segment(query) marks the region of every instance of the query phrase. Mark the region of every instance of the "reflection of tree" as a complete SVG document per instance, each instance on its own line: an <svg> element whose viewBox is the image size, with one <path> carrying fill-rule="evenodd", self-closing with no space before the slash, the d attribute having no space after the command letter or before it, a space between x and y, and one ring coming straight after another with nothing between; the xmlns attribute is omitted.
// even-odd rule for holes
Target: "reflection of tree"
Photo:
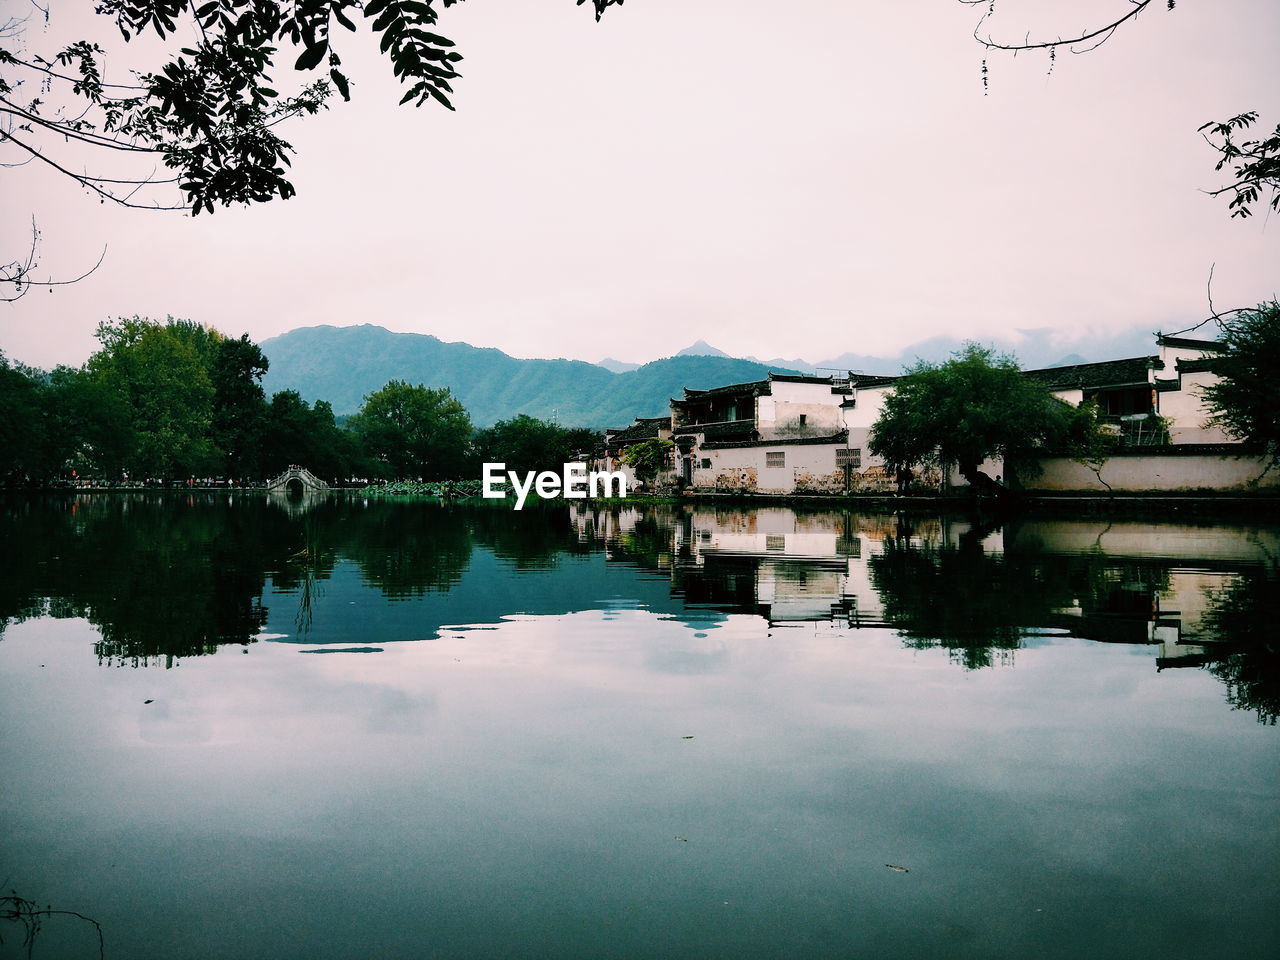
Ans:
<svg viewBox="0 0 1280 960"><path fill-rule="evenodd" d="M296 591L299 598L298 608L295 618L295 630L300 634L308 633L312 623L314 601L323 596L321 583L331 576L337 556L325 533L331 525L323 522L321 517L308 512L302 514L297 528L301 538L297 548L288 553L272 572L272 582L275 589Z"/></svg>
<svg viewBox="0 0 1280 960"><path fill-rule="evenodd" d="M553 565L558 555L585 555L592 551L591 543L582 541L572 521L569 508L561 502L530 503L525 506L520 519L513 519L511 511L505 507L479 508L465 514L472 533L478 543L490 548L496 555L522 569L537 569ZM538 517L538 522L529 522L528 517Z"/></svg>
<svg viewBox="0 0 1280 960"><path fill-rule="evenodd" d="M342 553L358 564L366 581L375 586L386 596L397 598L422 595L431 591L446 591L460 578L473 550L465 512L435 503L415 501L401 504L379 504L370 509L353 510L345 514L340 524L333 525L325 531L337 539Z"/></svg>
<svg viewBox="0 0 1280 960"><path fill-rule="evenodd" d="M907 646L918 649L944 647L968 669L992 665L993 651L1019 648L1024 624L1045 622L1052 604L1043 599L1044 588L1025 566L1006 563L1003 558L985 555L977 541L957 547L916 546L889 539L882 554L868 559L871 581L880 596L885 621L900 629Z"/></svg>
<svg viewBox="0 0 1280 960"><path fill-rule="evenodd" d="M1201 630L1204 637L1227 645L1221 658L1206 668L1227 685L1227 701L1237 709L1255 711L1260 722L1275 725L1280 715L1280 642L1277 637L1274 602L1280 588L1280 576L1258 570L1242 575L1229 586L1211 593L1209 606L1201 620Z"/></svg>
<svg viewBox="0 0 1280 960"><path fill-rule="evenodd" d="M662 512L656 511L643 513L628 530L621 533L608 544L611 559L628 561L646 569L654 570L670 564L675 540L673 518L669 511Z"/></svg>
<svg viewBox="0 0 1280 960"><path fill-rule="evenodd" d="M1053 611L1069 605L1080 596L1081 570L1072 571L1069 558L1040 555L989 555L982 549L979 530L962 536L957 546L914 545L905 539L886 539L884 553L868 558L870 579L879 595L885 621L899 628L908 646L918 649L944 647L968 669L992 665L994 652L1017 649L1027 628L1049 624Z"/></svg>
<svg viewBox="0 0 1280 960"><path fill-rule="evenodd" d="M761 607L758 597L758 571L762 561L758 558L725 556L708 558L702 567L692 564L682 565L672 570L672 594L681 598L686 604L711 607L723 613L761 613Z"/></svg>
<svg viewBox="0 0 1280 960"><path fill-rule="evenodd" d="M85 617L102 635L94 648L102 661L139 664L213 652L222 643L250 643L267 618L260 599L270 556L285 550L287 527L256 503L225 511L195 498L136 497L19 501L0 515L4 541L15 546L0 557L0 618L21 619L38 614Z"/></svg>
<svg viewBox="0 0 1280 960"><path fill-rule="evenodd" d="M1068 628L1074 636L1107 642L1150 643L1150 624L1158 609L1158 595L1170 587L1167 561L1109 557L1101 553L1064 554L1025 549L996 556L982 551L979 531L964 535L956 546L917 546L904 539L886 540L884 553L867 560L872 583L879 594L885 620L899 628L909 646L917 648L945 647L968 668L991 665L994 651L1016 649L1028 629L1051 626Z"/></svg>

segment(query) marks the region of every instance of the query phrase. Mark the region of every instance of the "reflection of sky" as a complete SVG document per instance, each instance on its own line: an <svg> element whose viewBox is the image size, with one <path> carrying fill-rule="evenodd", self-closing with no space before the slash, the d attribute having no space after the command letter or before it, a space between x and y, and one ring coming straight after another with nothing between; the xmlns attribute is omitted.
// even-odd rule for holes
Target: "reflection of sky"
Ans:
<svg viewBox="0 0 1280 960"><path fill-rule="evenodd" d="M1125 648L1069 639L1020 654L1014 669L961 671L940 650L910 651L887 629L842 633L820 623L779 630L752 616L726 616L715 631L695 630L664 613L618 605L563 615L520 614L478 629L444 629L433 643L390 644L378 655L302 656L297 646L263 643L184 660L173 670L102 669L90 653L95 631L82 621L36 620L10 627L0 647L0 761L6 773L0 812L9 834L1 865L11 887L103 921L110 957L235 957L1160 957L1269 957L1280 931L1276 916L1279 767L1274 729L1224 705L1222 685L1201 670L1157 673Z"/></svg>

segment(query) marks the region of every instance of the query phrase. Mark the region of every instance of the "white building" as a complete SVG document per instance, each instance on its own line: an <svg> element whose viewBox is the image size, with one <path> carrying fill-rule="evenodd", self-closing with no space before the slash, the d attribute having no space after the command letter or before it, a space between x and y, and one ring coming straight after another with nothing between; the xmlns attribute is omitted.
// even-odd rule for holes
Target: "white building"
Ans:
<svg viewBox="0 0 1280 960"><path fill-rule="evenodd" d="M855 375L824 377L770 373L768 379L705 390L686 389L682 398L672 400L672 437L679 451L679 471L689 488L704 492L782 494L827 494L890 490L893 484L880 463L868 455L865 444L871 424L878 415L884 393L896 378Z"/></svg>

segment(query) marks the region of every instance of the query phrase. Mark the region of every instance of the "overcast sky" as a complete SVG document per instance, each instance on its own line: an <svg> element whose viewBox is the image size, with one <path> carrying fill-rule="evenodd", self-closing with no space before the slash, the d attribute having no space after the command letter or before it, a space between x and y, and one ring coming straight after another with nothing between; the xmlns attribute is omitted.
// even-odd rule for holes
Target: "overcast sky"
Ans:
<svg viewBox="0 0 1280 960"><path fill-rule="evenodd" d="M797 0L632 0L600 21L570 0L473 0L444 12L439 29L465 54L453 112L397 106L400 90L366 36L343 35L354 99L284 132L295 146L295 199L197 216L110 208L36 164L0 171L0 255L20 254L32 214L43 232L41 274L74 275L108 249L101 269L80 283L0 306L0 351L32 364L81 363L93 349L96 323L120 315L190 318L258 341L301 325L370 323L537 357L654 359L702 338L736 356L828 358L847 352L887 356L928 337L1012 338L1019 329L1051 329L1065 351L1087 352L1088 338L1124 330L1177 330L1206 315L1206 275L1216 262L1213 292L1218 308L1271 299L1280 287L1280 224L1262 212L1243 222L1200 190L1222 183L1196 127L1248 109L1261 110L1263 130L1280 120L1280 69L1274 56L1280 13L1276 0L1183 0L1172 13L1160 2L1102 48L1085 56L1060 56L1049 77L1047 56L989 56L972 39L977 9L948 0ZM29 30L30 51L110 26L83 0L52 0L50 25ZM992 30L1020 38L1043 2L1000 0ZM1125 0L1055 3L1069 12L1054 32L1067 32L1128 6ZM988 56L991 90L984 96L979 67ZM26 11L21 0L0 0L6 10ZM126 80L116 59L108 79Z"/></svg>

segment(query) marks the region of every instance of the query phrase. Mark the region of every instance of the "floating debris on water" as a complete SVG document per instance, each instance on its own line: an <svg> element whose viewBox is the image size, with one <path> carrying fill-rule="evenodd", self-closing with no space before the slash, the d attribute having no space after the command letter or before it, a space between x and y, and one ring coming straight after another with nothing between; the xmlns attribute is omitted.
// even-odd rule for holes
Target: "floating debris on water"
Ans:
<svg viewBox="0 0 1280 960"><path fill-rule="evenodd" d="M908 868L902 866L890 864L885 864L886 867L896 872L900 872L904 873L909 872Z"/></svg>

